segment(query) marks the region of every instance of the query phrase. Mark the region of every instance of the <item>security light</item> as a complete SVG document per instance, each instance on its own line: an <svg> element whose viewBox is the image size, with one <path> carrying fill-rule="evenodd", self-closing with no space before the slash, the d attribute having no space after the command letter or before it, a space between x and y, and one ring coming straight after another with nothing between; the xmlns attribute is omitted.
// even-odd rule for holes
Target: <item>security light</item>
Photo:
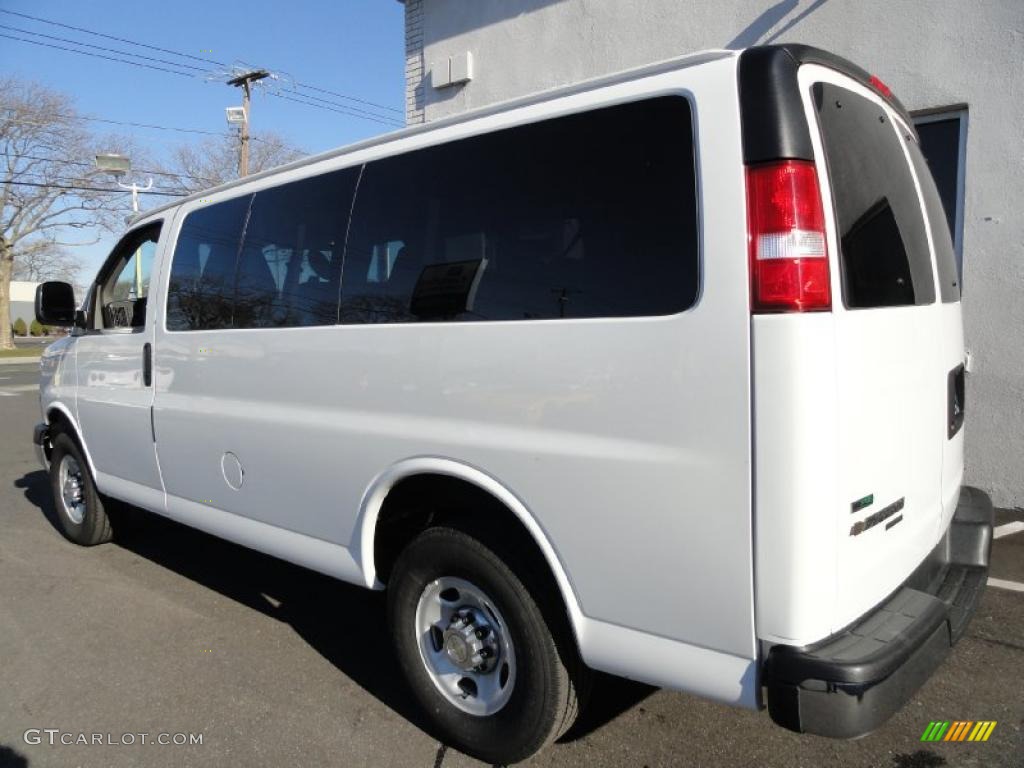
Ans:
<svg viewBox="0 0 1024 768"><path fill-rule="evenodd" d="M131 169L131 162L129 157L114 153L109 153L107 154L97 154L95 157L96 166L98 170L110 173L117 177L125 175L129 173Z"/></svg>

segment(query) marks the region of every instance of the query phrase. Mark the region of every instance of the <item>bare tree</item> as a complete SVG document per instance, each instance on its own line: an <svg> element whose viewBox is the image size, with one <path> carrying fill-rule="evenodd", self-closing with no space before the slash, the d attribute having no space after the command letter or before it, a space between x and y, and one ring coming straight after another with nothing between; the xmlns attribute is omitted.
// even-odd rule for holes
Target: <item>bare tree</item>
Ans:
<svg viewBox="0 0 1024 768"><path fill-rule="evenodd" d="M51 248L97 242L103 230L119 225L118 213L124 211L124 195L94 190L112 188L111 180L89 166L88 162L98 149L108 150L123 145L124 141L111 138L101 144L84 129L69 98L36 82L6 76L0 79L0 350L13 348L9 318L10 283L18 254L31 254L37 248Z"/></svg>
<svg viewBox="0 0 1024 768"><path fill-rule="evenodd" d="M58 280L75 284L82 268L81 260L67 248L45 237L24 243L15 249L12 279L33 282L41 282L47 280Z"/></svg>
<svg viewBox="0 0 1024 768"><path fill-rule="evenodd" d="M172 153L170 164L162 170L178 176L177 186L190 193L213 187L237 178L238 164L238 143L235 137L227 135L223 139L212 137L196 144L178 146ZM253 135L250 144L249 169L253 174L303 157L306 153L290 144L284 137L272 132Z"/></svg>

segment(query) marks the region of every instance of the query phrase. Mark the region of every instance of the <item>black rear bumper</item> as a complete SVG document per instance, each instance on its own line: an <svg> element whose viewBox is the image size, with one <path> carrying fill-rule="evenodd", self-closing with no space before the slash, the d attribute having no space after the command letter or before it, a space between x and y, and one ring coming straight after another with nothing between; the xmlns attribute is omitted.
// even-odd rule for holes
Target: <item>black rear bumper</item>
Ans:
<svg viewBox="0 0 1024 768"><path fill-rule="evenodd" d="M964 486L950 528L931 554L891 597L846 630L816 645L802 648L776 644L769 652L762 672L770 716L778 724L795 731L840 738L855 738L876 729L905 703L941 663L963 633L976 608L986 582L992 538L993 511L991 501L983 491Z"/></svg>

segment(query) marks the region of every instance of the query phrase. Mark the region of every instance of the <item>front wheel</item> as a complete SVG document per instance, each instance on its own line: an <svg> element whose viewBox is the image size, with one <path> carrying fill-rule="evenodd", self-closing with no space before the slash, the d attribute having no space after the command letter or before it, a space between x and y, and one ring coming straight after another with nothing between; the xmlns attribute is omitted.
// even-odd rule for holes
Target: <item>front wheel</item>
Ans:
<svg viewBox="0 0 1024 768"><path fill-rule="evenodd" d="M559 736L574 722L578 709L577 693L585 673L565 632L551 631L542 611L516 573L490 549L475 538L451 528L438 527L426 530L408 545L396 562L388 586L388 611L398 659L416 698L448 743L487 762L505 764L525 759Z"/></svg>
<svg viewBox="0 0 1024 768"><path fill-rule="evenodd" d="M66 433L60 432L53 438L51 457L50 477L54 500L62 532L72 542L89 547L112 539L112 528L102 500L97 491L86 460L75 441Z"/></svg>

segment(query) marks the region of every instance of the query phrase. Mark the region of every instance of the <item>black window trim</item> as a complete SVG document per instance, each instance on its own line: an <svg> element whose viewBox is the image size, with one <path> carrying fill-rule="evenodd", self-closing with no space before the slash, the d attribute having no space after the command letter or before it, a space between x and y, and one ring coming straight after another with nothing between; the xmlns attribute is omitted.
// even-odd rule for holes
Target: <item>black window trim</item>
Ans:
<svg viewBox="0 0 1024 768"><path fill-rule="evenodd" d="M164 226L167 220L162 216L137 224L119 239L106 258L86 294L86 326L94 326L98 315L96 304L100 299L99 286L110 277L120 259L122 246L132 238L153 227L159 227L159 232L154 246L157 250L152 261L155 266L159 263L159 248L161 239L165 233ZM146 311L147 317L147 324L137 328L105 328L87 327L77 335L126 335L142 333L146 331L149 320L155 310L147 303ZM150 289L153 286L151 273Z"/></svg>

